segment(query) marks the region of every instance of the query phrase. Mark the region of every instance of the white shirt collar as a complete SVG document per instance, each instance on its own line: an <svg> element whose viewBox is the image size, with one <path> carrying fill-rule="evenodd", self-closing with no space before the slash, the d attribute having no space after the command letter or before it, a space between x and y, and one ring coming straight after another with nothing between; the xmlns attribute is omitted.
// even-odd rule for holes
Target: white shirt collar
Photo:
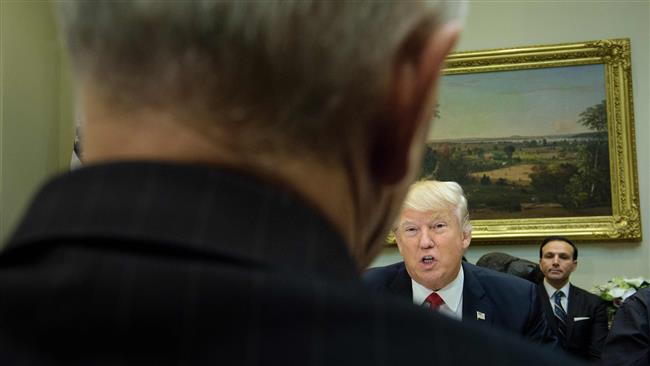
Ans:
<svg viewBox="0 0 650 366"><path fill-rule="evenodd" d="M569 294L570 286L570 282L567 282L562 288L558 289L557 289L547 282L546 278L544 278L543 283L548 295L548 296L550 300L555 293L558 290L563 292L566 298L568 298Z"/></svg>
<svg viewBox="0 0 650 366"><path fill-rule="evenodd" d="M458 274L455 279L443 288L437 291L438 295L444 300L445 304L441 308L441 312L446 313L452 317L459 319L462 319L462 299L464 283L464 272L461 264ZM423 286L412 279L411 281L412 285L413 300L414 304L420 306L429 295L434 291Z"/></svg>

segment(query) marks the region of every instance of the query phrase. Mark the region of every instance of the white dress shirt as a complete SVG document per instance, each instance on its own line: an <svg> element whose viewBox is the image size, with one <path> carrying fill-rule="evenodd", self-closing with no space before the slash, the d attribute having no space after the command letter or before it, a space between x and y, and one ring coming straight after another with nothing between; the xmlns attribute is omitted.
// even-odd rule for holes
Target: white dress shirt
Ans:
<svg viewBox="0 0 650 366"><path fill-rule="evenodd" d="M464 283L464 273L461 265L458 275L453 281L443 288L437 291L437 294L446 302L438 308L439 312L454 319L462 320L463 289ZM412 279L411 281L412 285L413 300L414 304L421 306L427 297L434 291L423 286Z"/></svg>
<svg viewBox="0 0 650 366"><path fill-rule="evenodd" d="M562 288L558 289L554 288L553 286L548 283L546 279L544 279L543 283L548 295L551 306L553 310L555 303L554 295L558 290L563 292L565 296L561 297L561 304L566 313L568 314L568 300L570 287L570 283L568 282Z"/></svg>

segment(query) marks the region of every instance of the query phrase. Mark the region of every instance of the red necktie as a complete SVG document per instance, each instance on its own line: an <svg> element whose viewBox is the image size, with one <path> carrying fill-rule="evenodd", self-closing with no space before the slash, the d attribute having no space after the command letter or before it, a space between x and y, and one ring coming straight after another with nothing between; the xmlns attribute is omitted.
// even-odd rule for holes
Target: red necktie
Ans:
<svg viewBox="0 0 650 366"><path fill-rule="evenodd" d="M443 299L435 292L433 292L426 298L422 305L425 307L432 309L438 309L441 305L445 303Z"/></svg>

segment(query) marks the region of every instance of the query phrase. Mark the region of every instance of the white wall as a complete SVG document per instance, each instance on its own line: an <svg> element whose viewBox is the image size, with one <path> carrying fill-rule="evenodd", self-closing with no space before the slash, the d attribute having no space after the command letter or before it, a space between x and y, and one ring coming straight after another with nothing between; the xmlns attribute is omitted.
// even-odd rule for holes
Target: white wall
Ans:
<svg viewBox="0 0 650 366"><path fill-rule="evenodd" d="M20 217L34 192L47 177L68 167L71 155L73 130L70 83L63 53L57 38L52 10L49 3L44 1L30 1L0 0L0 211L0 243L3 243Z"/></svg>
<svg viewBox="0 0 650 366"><path fill-rule="evenodd" d="M595 284L603 282L615 275L650 277L650 197L648 193L650 182L649 112L650 96L649 92L650 76L650 1L613 1L522 1L516 2L494 1L475 1L471 4L468 22L457 50L461 51L576 42L612 38L630 38L632 50L632 68L635 118L641 206L643 241L639 243L608 242L579 244L579 267L572 277L573 284L589 289ZM538 245L518 243L500 245L472 245L465 257L473 263L484 254L494 251L506 252L512 255L534 261L538 260ZM387 264L402 260L395 246L385 248L373 266Z"/></svg>

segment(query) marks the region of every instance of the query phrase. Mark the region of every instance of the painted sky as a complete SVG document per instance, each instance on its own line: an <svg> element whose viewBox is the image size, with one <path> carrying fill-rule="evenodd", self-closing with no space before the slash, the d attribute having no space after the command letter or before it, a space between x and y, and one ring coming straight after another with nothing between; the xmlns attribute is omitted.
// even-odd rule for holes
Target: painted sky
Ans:
<svg viewBox="0 0 650 366"><path fill-rule="evenodd" d="M440 87L439 106L440 116L429 133L429 140L473 138L496 138L516 135L525 136L533 136L578 133L590 131L577 122L581 112L605 99L604 65L591 65L498 72L452 75L444 76Z"/></svg>

